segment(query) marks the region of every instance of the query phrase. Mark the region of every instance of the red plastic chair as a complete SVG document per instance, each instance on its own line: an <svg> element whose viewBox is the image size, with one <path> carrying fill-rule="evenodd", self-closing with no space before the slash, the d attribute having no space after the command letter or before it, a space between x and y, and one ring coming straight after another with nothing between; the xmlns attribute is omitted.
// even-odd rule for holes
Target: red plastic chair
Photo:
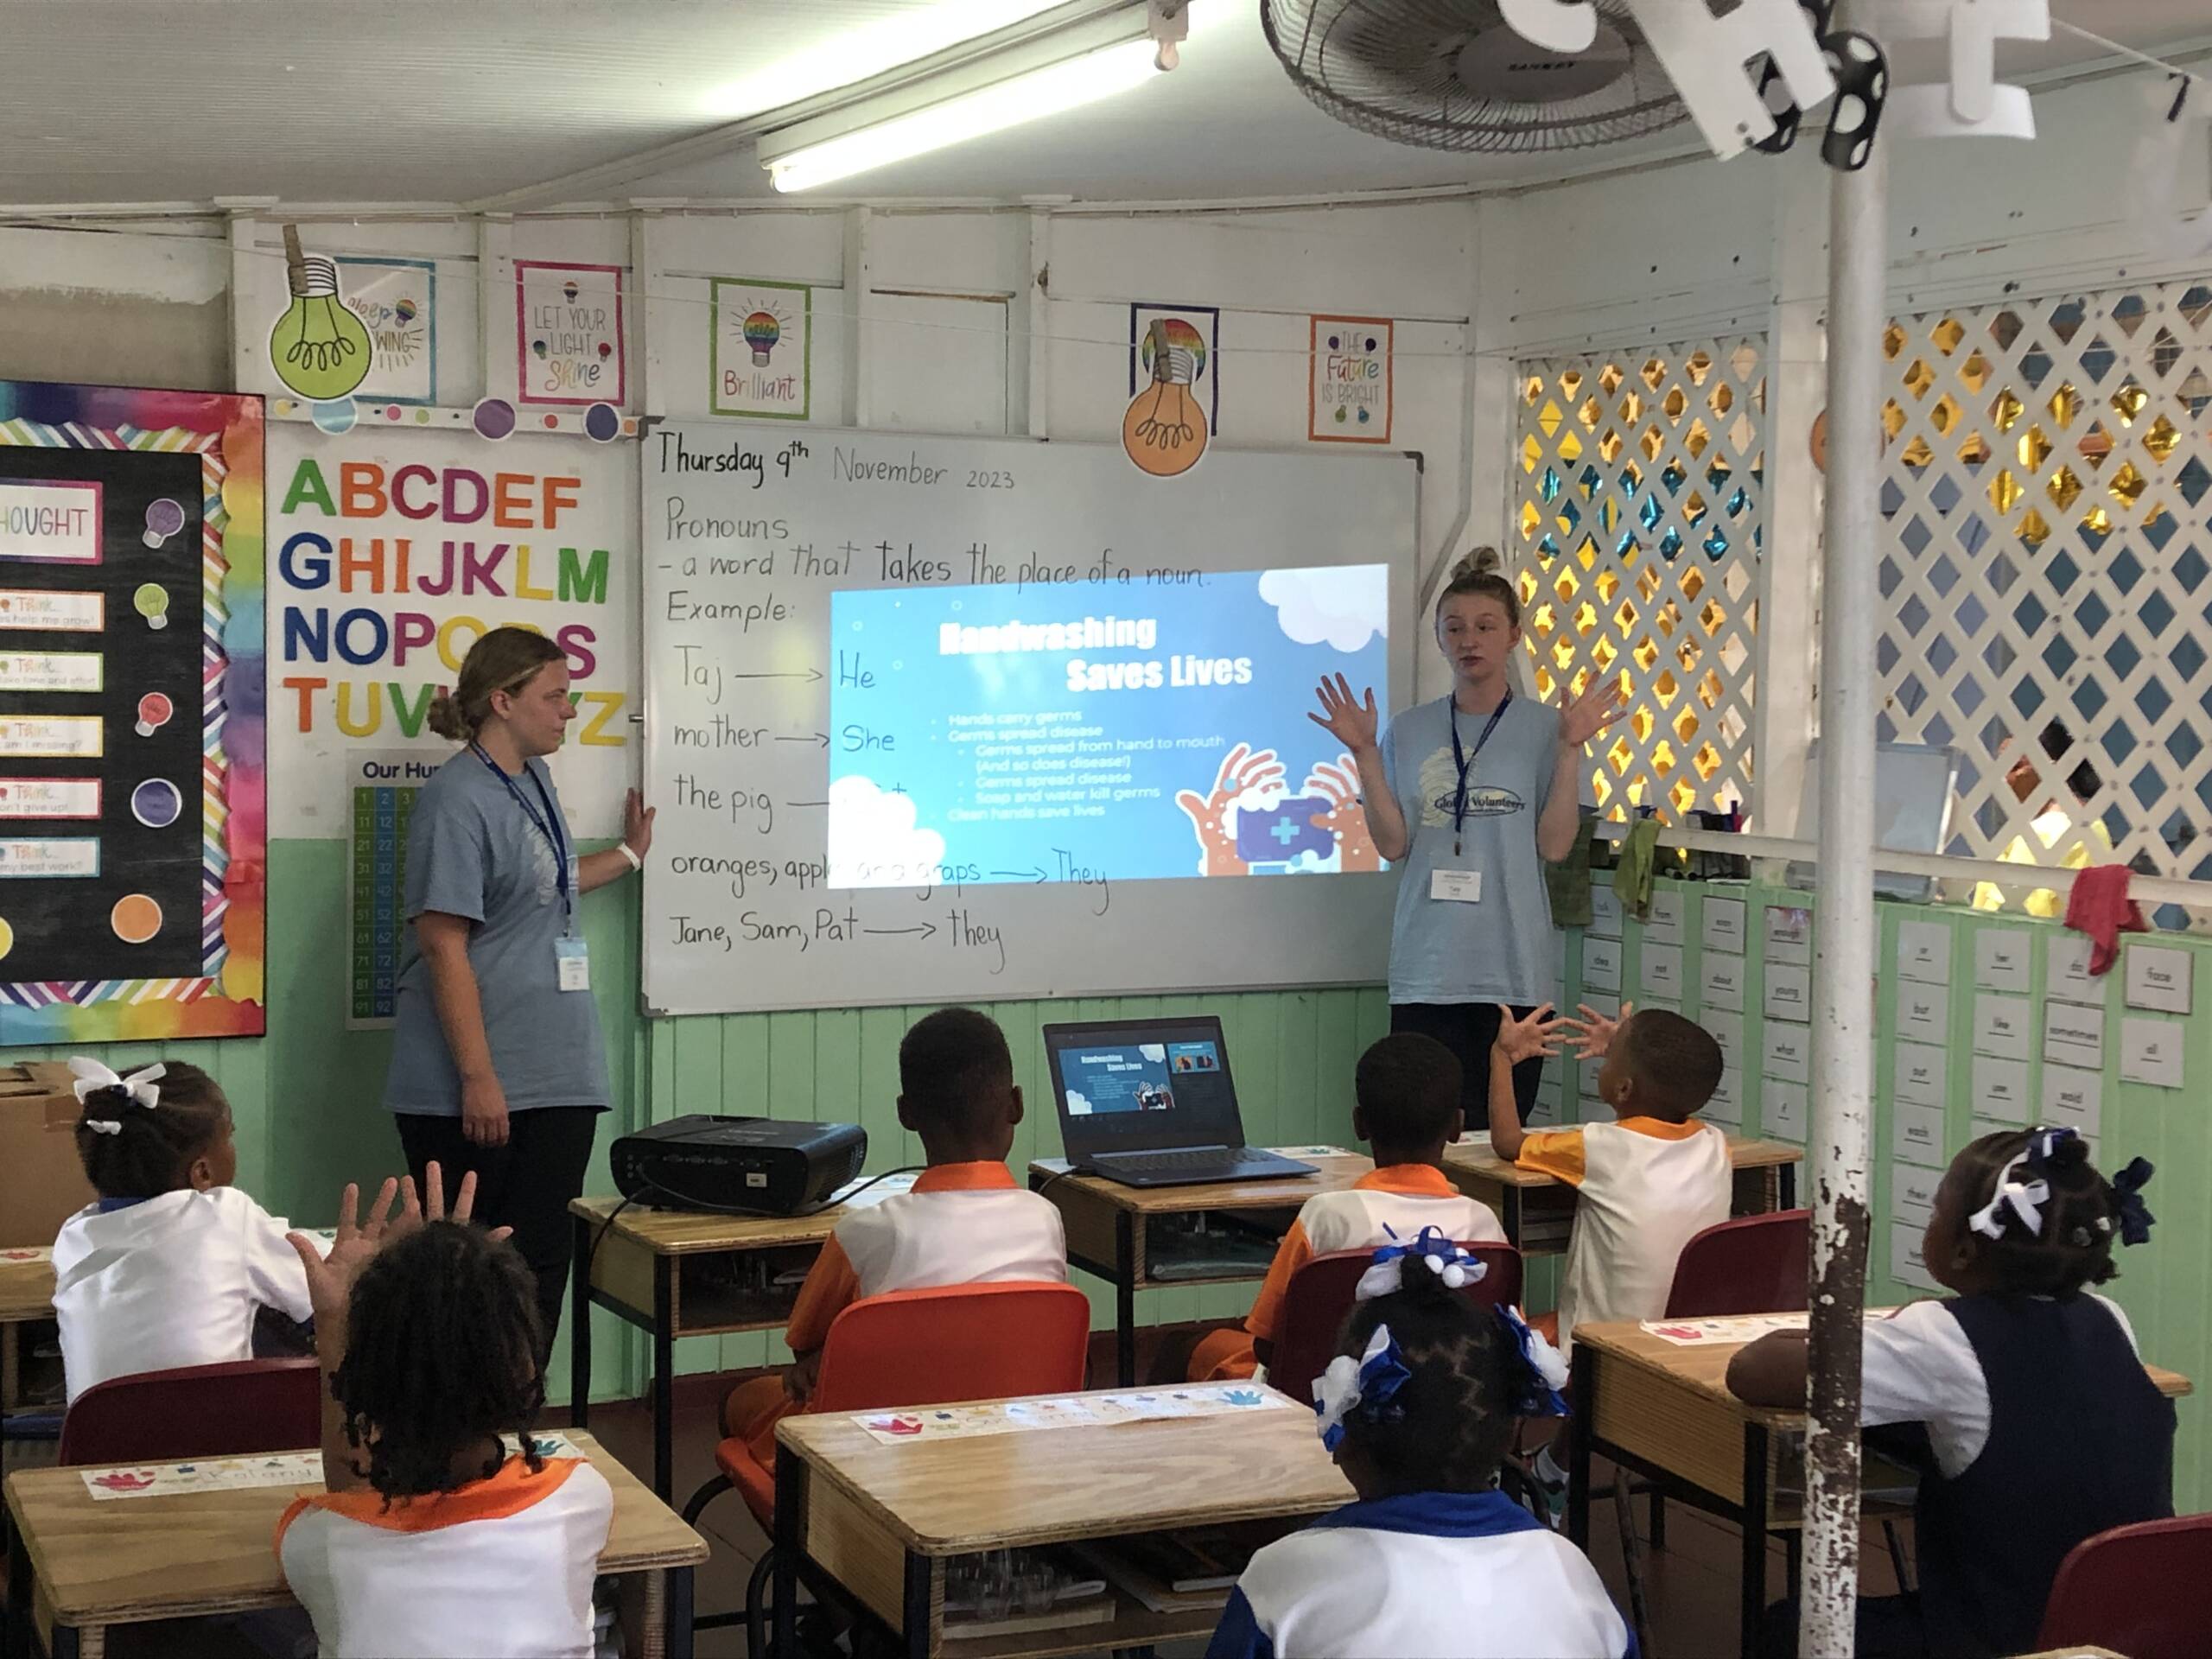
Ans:
<svg viewBox="0 0 2212 1659"><path fill-rule="evenodd" d="M1090 1344L1090 1304L1083 1291L1062 1282L1014 1282L927 1288L889 1293L857 1301L837 1314L824 1344L821 1369L805 1413L849 1413L1079 1391L1084 1385ZM693 1526L713 1499L734 1486L763 1529L774 1538L774 1478L742 1438L729 1438L715 1447L719 1474L696 1492L683 1514ZM756 1562L742 1615L715 1615L695 1619L695 1630L747 1623L753 1654L766 1652L761 1599L775 1553L772 1546Z"/></svg>
<svg viewBox="0 0 2212 1659"><path fill-rule="evenodd" d="M2057 1570L2036 1644L2045 1650L2093 1646L2126 1654L2132 1659L2196 1659L2206 1651L2207 1631L2212 1631L2212 1515L2202 1514L2115 1528L2083 1541L2070 1551Z"/></svg>
<svg viewBox="0 0 2212 1659"><path fill-rule="evenodd" d="M1313 1383L1336 1355L1338 1336L1352 1308L1356 1283L1375 1258L1371 1249L1327 1253L1310 1260L1294 1274L1287 1289L1267 1377L1268 1384L1302 1402L1311 1402ZM1463 1292L1472 1300L1486 1306L1520 1303L1523 1261L1515 1246L1494 1242L1459 1245L1487 1266L1486 1274Z"/></svg>
<svg viewBox="0 0 2212 1659"><path fill-rule="evenodd" d="M1733 1218L1701 1230L1687 1243L1679 1258L1665 1313L1669 1319L1718 1318L1741 1314L1804 1311L1808 1307L1810 1210L1801 1209Z"/></svg>
<svg viewBox="0 0 2212 1659"><path fill-rule="evenodd" d="M86 1389L67 1408L61 1431L57 1462L64 1465L147 1463L303 1450L321 1444L321 1384L318 1363L314 1357L235 1361L111 1378Z"/></svg>

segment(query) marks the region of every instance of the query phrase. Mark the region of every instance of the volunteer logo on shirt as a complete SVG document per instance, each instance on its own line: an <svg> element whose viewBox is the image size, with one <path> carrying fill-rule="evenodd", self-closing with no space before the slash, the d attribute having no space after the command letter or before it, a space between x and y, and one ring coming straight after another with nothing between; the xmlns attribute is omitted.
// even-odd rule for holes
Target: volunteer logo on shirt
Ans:
<svg viewBox="0 0 2212 1659"><path fill-rule="evenodd" d="M1420 768L1420 787L1423 803L1422 823L1427 826L1449 828L1452 823L1459 773L1449 745L1433 752ZM1524 810L1527 804L1512 790L1481 784L1471 776L1465 805L1465 816L1470 819L1507 817Z"/></svg>
<svg viewBox="0 0 2212 1659"><path fill-rule="evenodd" d="M531 869L538 904L550 906L559 897L559 869L552 852L544 837L531 828L526 836L531 856Z"/></svg>

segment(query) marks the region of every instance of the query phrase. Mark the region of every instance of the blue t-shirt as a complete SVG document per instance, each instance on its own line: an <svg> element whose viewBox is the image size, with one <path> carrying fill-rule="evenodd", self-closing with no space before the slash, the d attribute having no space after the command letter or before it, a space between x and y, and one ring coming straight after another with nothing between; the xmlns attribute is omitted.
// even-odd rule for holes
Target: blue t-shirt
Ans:
<svg viewBox="0 0 2212 1659"><path fill-rule="evenodd" d="M1446 697L1415 706L1394 718L1380 737L1384 774L1412 836L1397 889L1389 963L1389 997L1393 1003L1541 1002L1551 995L1554 927L1535 831L1554 773L1559 744L1560 711L1532 698L1516 695L1470 767L1465 818L1454 856L1453 808L1458 780ZM1480 873L1480 900L1465 903L1432 898L1432 874L1440 868ZM1458 721L1461 749L1471 758L1491 715L1461 714Z"/></svg>
<svg viewBox="0 0 2212 1659"><path fill-rule="evenodd" d="M472 749L464 749L440 769L416 798L410 828L404 899L410 925L427 910L461 917L472 923L467 951L478 987L493 1063L511 1112L551 1106L607 1106L612 1101L602 1033L593 995L561 991L556 944L569 931L553 847L497 772ZM398 987L395 1041L384 1103L396 1113L454 1116L460 1114L461 1087L433 1000L428 968L411 925L404 944ZM549 772L534 758L512 785L543 821L548 802L563 842L573 847Z"/></svg>

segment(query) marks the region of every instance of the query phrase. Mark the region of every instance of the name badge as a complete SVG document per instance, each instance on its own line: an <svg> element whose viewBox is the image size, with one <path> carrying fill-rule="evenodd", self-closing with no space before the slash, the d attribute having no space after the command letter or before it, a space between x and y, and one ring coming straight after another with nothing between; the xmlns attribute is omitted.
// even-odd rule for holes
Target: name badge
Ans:
<svg viewBox="0 0 2212 1659"><path fill-rule="evenodd" d="M591 988L587 942L581 938L565 938L556 941L556 949L559 990L564 993L587 992Z"/></svg>
<svg viewBox="0 0 2212 1659"><path fill-rule="evenodd" d="M1459 903L1475 903L1480 900L1482 878L1480 871L1440 869L1432 872L1431 895L1433 900Z"/></svg>

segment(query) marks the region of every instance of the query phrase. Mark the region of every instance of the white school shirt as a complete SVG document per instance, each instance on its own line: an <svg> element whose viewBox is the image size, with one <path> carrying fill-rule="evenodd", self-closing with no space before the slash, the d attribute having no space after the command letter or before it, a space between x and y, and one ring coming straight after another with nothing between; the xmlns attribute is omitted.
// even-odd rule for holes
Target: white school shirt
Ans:
<svg viewBox="0 0 2212 1659"><path fill-rule="evenodd" d="M1940 1472L1947 1479L1956 1479L1980 1458L1991 1431L1991 1400L1987 1382L1969 1338L1948 1307L1940 1300L1911 1303L1887 1317L1867 1317L1863 1329L1862 1423L1869 1427L1910 1422L1925 1423L1931 1452ZM2139 1355L2139 1344L2122 1309L2107 1298L2086 1291L2081 1294L2106 1307Z"/></svg>
<svg viewBox="0 0 2212 1659"><path fill-rule="evenodd" d="M899 1290L1004 1282L1065 1282L1068 1258L1060 1213L1049 1199L1020 1187L1004 1163L983 1161L933 1166L922 1173L910 1190L856 1211L840 1222L804 1284L787 1328L786 1343L801 1354L820 1349L836 1315L854 1300Z"/></svg>
<svg viewBox="0 0 2212 1659"><path fill-rule="evenodd" d="M175 1368L251 1359L255 1309L268 1306L298 1321L310 1318L311 1307L302 1263L286 1239L286 1224L236 1187L220 1186L200 1192L183 1188L105 1212L95 1204L65 1221L54 1245L54 1306L60 1327L68 1401L110 1378Z"/></svg>
<svg viewBox="0 0 2212 1659"><path fill-rule="evenodd" d="M1567 1351L1575 1324L1643 1320L1663 1317L1681 1252L1694 1234L1729 1218L1733 1177L1724 1133L1695 1119L1676 1123L1642 1116L1567 1129L1539 1131L1529 1135L1516 1162L1552 1175L1579 1190L1559 1303L1560 1348Z"/></svg>
<svg viewBox="0 0 2212 1659"><path fill-rule="evenodd" d="M1505 1243L1507 1237L1495 1213L1486 1205L1459 1193L1441 1170L1423 1164L1382 1166L1360 1177L1351 1188L1308 1198L1279 1248L1245 1326L1255 1338L1272 1341L1277 1334L1282 1303L1294 1274L1316 1256L1352 1249L1377 1248L1392 1241L1411 1243L1425 1228L1433 1228L1452 1243Z"/></svg>
<svg viewBox="0 0 2212 1659"><path fill-rule="evenodd" d="M1478 1494L1425 1492L1348 1505L1252 1555L1208 1648L1208 1659L1623 1659L1635 1651L1631 1635L1590 1562L1572 1543L1541 1527L1526 1511L1494 1491Z"/></svg>
<svg viewBox="0 0 2212 1659"><path fill-rule="evenodd" d="M582 1459L548 1459L536 1476L515 1456L493 1476L446 1494L392 1503L365 1489L306 1497L295 1503L279 1522L275 1542L285 1580L314 1623L322 1659L594 1659L593 1587L614 1506L606 1478Z"/></svg>

